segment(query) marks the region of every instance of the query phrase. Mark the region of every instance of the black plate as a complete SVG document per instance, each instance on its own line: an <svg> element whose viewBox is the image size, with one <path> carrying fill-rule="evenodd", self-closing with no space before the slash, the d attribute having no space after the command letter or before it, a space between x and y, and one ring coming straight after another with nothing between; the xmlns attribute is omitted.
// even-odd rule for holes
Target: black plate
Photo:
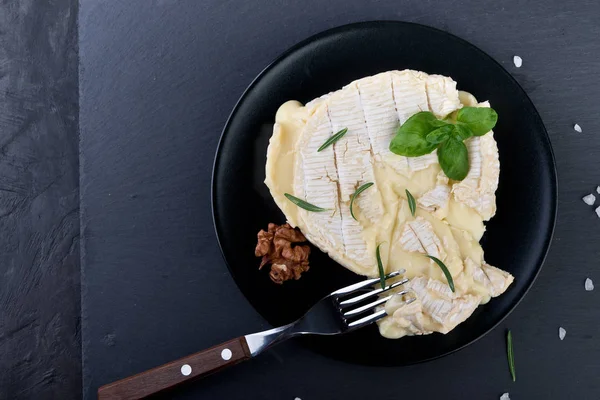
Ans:
<svg viewBox="0 0 600 400"><path fill-rule="evenodd" d="M458 82L459 89L471 92L480 100L489 100L500 116L495 135L498 143L501 165L500 183L497 193L497 214L489 223L482 242L488 262L514 274L515 282L505 294L478 308L470 318L447 335L440 334L391 340L380 337L375 326L337 337L314 337L303 339L309 346L326 355L352 362L379 365L396 365L414 363L438 357L462 348L485 334L506 317L527 292L541 268L552 237L556 213L557 184L553 155L548 136L540 117L526 93L504 68L482 51L463 40L444 32L417 24L390 21L353 24L330 30L312 37L290 49L263 71L244 93L227 122L216 156L213 178L213 211L217 234L225 259L238 286L258 312L272 325L281 325L299 317L324 295L347 284L361 279L315 249L311 258L311 269L298 281L277 285L270 281L266 271L257 271L258 261L253 255L258 230L266 227L269 222L284 223L284 217L273 201L264 183L266 152L276 110L285 101L294 99L305 102L330 91L338 89L352 80L388 70L407 68L450 76Z"/></svg>

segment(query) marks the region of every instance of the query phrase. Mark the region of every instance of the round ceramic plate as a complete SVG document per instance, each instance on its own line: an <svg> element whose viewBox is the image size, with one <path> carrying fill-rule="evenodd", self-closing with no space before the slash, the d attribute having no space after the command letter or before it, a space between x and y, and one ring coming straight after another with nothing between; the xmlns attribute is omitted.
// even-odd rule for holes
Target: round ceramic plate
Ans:
<svg viewBox="0 0 600 400"><path fill-rule="evenodd" d="M417 24L397 22L369 22L342 26L314 36L290 49L264 70L243 94L227 122L217 152L213 175L213 211L218 239L227 264L239 288L260 314L274 326L285 324L301 316L319 299L334 290L363 279L342 267L314 247L311 257L311 269L299 280L277 285L270 281L267 269L258 271L259 260L253 256L257 232L271 222L284 223L285 219L264 185L266 153L276 111L283 102L293 99L305 102L341 87L355 79L390 70L411 69L453 77L459 89L473 93L481 101L488 99L500 117L494 134L499 146L501 169L497 200L497 214L487 225L487 231L482 240L487 262L513 274L516 280L503 295L478 308L470 318L446 335L439 334L390 340L382 338L374 325L342 336L302 338L303 342L321 353L351 362L378 365L399 365L424 361L456 351L483 336L508 315L529 289L540 270L551 240L556 214L557 183L552 149L542 120L525 92L508 72L488 55L466 41L444 32Z"/></svg>

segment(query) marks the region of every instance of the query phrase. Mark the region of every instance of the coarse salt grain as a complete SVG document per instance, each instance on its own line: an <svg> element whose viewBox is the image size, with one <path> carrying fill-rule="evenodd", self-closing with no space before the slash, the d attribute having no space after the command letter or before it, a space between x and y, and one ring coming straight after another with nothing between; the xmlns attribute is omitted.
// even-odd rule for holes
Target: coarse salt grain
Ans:
<svg viewBox="0 0 600 400"><path fill-rule="evenodd" d="M586 204L592 206L595 202L596 199L595 195L591 194L585 195L582 199Z"/></svg>
<svg viewBox="0 0 600 400"><path fill-rule="evenodd" d="M582 133L582 129L580 125L579 124L575 124L573 128L576 132L581 133Z"/></svg>
<svg viewBox="0 0 600 400"><path fill-rule="evenodd" d="M596 190L597 193L600 194L600 186L598 186Z"/></svg>
<svg viewBox="0 0 600 400"><path fill-rule="evenodd" d="M562 327L559 327L559 337L561 341L565 338L566 334L566 330Z"/></svg>
<svg viewBox="0 0 600 400"><path fill-rule="evenodd" d="M600 207L597 207L595 210L595 211L599 218L600 218Z"/></svg>
<svg viewBox="0 0 600 400"><path fill-rule="evenodd" d="M500 400L510 400L509 393L505 393L501 395Z"/></svg>
<svg viewBox="0 0 600 400"><path fill-rule="evenodd" d="M522 58L519 56L514 56L513 59L514 65L518 68L520 68L522 65Z"/></svg>
<svg viewBox="0 0 600 400"><path fill-rule="evenodd" d="M590 291L594 290L594 287L593 282L590 278L586 278L585 283L585 289L586 291Z"/></svg>

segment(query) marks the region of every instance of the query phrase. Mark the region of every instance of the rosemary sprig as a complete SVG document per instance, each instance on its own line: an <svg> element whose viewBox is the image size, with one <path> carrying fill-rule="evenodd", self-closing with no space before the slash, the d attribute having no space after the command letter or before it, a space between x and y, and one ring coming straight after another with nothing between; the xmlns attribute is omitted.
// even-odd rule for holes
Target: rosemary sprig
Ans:
<svg viewBox="0 0 600 400"><path fill-rule="evenodd" d="M442 270L448 282L448 284L452 292L455 292L455 288L452 276L449 271L448 269L442 261L435 257L434 256L426 255L426 257L427 257L434 261Z"/></svg>
<svg viewBox="0 0 600 400"><path fill-rule="evenodd" d="M376 257L377 261L381 287L383 289L385 289L385 276L384 267L381 259L380 252L380 248L381 244L379 244L376 249Z"/></svg>
<svg viewBox="0 0 600 400"><path fill-rule="evenodd" d="M512 378L513 382L516 381L516 376L514 358L512 335L511 331L509 330L507 334L507 355L509 368Z"/></svg>
<svg viewBox="0 0 600 400"><path fill-rule="evenodd" d="M335 134L329 138L321 145L317 151L318 152L322 151L330 145L334 143L338 140L345 135L348 130L347 128L343 128L343 129L339 131Z"/></svg>
<svg viewBox="0 0 600 400"><path fill-rule="evenodd" d="M356 197L365 190L372 186L374 184L373 182L369 182L359 187L351 197L350 205L350 209L351 215L354 220L357 220L353 212L353 203Z"/></svg>
<svg viewBox="0 0 600 400"><path fill-rule="evenodd" d="M413 217L415 216L416 208L416 203L415 199L412 194L407 190L409 189L405 189L410 210L411 213Z"/></svg>
<svg viewBox="0 0 600 400"><path fill-rule="evenodd" d="M287 193L283 194L293 203L302 208L308 211L317 212L321 212L326 211L329 209L322 208L314 205Z"/></svg>

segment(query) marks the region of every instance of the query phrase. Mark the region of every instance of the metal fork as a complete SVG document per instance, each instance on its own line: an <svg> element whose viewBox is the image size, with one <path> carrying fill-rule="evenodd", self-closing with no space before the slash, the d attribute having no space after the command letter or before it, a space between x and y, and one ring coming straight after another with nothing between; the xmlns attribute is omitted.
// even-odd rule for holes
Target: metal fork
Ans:
<svg viewBox="0 0 600 400"><path fill-rule="evenodd" d="M407 294L406 289L380 298L380 295L408 282L408 279L404 278L385 286L367 292L363 291L380 282L380 278L373 278L346 287L333 292L322 299L316 304L302 317L296 321L284 326L240 337L213 347L119 381L100 387L98 394L99 400L118 399L139 399L179 385L190 380L208 375L224 368L254 357L274 345L294 336L310 334L321 335L333 335L349 332L370 324L386 316L385 309L376 310L377 306L382 305L393 296ZM385 281L399 276L405 271L397 271L384 276ZM356 306L372 299L376 300L360 306ZM405 303L409 303L415 299L408 299Z"/></svg>

